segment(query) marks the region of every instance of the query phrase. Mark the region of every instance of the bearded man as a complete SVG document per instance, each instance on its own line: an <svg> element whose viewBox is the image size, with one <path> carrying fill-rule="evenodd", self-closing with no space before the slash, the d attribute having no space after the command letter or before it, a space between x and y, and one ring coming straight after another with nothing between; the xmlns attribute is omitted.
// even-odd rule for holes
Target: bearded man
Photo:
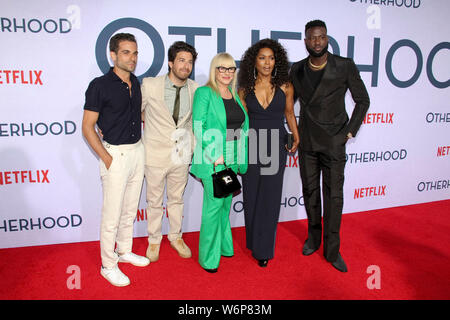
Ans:
<svg viewBox="0 0 450 320"><path fill-rule="evenodd" d="M326 24L318 19L305 24L305 44L310 56L293 64L290 75L295 91L295 98L300 100L299 134L300 138L299 151L300 173L302 181L304 202L308 220L308 236L303 247L303 255L310 255L320 248L322 234L322 223L321 219L322 209L321 192L323 195L323 230L324 256L335 268L342 272L347 272L347 267L339 251L340 247L340 229L343 205L344 170L346 162L346 156L345 145L348 140L355 137L369 107L370 102L368 94L355 63L350 59L341 57L328 52L328 40ZM350 120L345 107L345 95L348 88L355 103ZM319 183L322 174L322 191Z"/></svg>
<svg viewBox="0 0 450 320"><path fill-rule="evenodd" d="M144 120L144 132L143 139L145 150L145 176L147 192L147 211L149 243L146 255L153 263L159 259L160 244L162 239L163 201L164 190L166 189L167 199L166 211L168 215L169 225L168 238L172 246L183 259L192 257L191 251L182 238L182 223L184 203L183 196L188 179L189 165L192 157L194 142L192 127L192 104L194 93L199 84L189 78L194 66L197 55L195 48L185 42L177 41L168 49L168 61L169 73L160 76L144 78L142 84L142 116Z"/></svg>

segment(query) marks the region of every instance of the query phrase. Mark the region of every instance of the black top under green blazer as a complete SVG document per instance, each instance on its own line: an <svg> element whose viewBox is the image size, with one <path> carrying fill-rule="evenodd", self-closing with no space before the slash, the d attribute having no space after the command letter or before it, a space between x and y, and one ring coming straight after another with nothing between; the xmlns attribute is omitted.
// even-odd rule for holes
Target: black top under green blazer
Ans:
<svg viewBox="0 0 450 320"><path fill-rule="evenodd" d="M227 121L225 108L222 97L218 94L209 86L204 86L197 89L194 96L193 105L193 129L196 142L191 169L191 173L200 178L211 177L214 171L214 162L222 155L226 160L226 139ZM247 170L248 162L248 137L249 121L248 116L237 94L234 98L245 114L245 119L242 125L240 137L237 141L238 145L238 151L237 158L238 164L236 173L244 174Z"/></svg>

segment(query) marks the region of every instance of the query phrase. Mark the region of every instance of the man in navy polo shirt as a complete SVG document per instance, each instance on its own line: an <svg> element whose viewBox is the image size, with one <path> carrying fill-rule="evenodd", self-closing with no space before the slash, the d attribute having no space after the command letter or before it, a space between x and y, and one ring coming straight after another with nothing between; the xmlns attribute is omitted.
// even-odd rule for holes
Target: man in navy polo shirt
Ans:
<svg viewBox="0 0 450 320"><path fill-rule="evenodd" d="M110 41L110 56L114 63L114 67L106 74L93 80L86 91L86 97L82 127L83 134L89 145L96 153L100 160L100 172L103 190L103 196L102 217L100 235L101 256L102 262L101 275L115 286L127 286L130 282L129 278L121 272L118 266L118 262L124 262L139 266L147 266L150 262L148 258L132 254L133 227L141 192L144 174L144 149L141 139L141 93L139 80L132 73L136 67L138 51L135 38L132 34L120 33L113 36ZM103 136L102 141L95 128L96 124L101 131Z"/></svg>

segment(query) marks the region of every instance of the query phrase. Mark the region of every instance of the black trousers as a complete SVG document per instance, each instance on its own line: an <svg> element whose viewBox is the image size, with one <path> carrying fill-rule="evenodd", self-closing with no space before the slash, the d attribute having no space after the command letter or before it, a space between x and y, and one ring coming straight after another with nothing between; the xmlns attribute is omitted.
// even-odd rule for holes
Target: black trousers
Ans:
<svg viewBox="0 0 450 320"><path fill-rule="evenodd" d="M339 252L340 242L340 228L343 204L343 195L344 171L346 162L345 155L345 145L339 147L338 153L328 154L324 152L312 152L299 150L300 173L303 186L303 194L306 212L308 219L308 234L307 243L310 248L315 249L320 247L323 230L324 256L327 261L334 262L337 258ZM323 198L323 228L321 219L322 209L321 193ZM322 175L322 192L321 192L320 179Z"/></svg>

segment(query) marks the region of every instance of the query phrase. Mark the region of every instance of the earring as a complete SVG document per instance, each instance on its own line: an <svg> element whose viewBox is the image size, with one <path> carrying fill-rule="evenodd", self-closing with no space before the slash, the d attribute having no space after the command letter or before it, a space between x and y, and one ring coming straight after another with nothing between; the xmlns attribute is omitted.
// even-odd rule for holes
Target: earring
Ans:
<svg viewBox="0 0 450 320"><path fill-rule="evenodd" d="M254 79L256 80L257 79L256 72L256 68L254 68Z"/></svg>
<svg viewBox="0 0 450 320"><path fill-rule="evenodd" d="M272 76L272 78L276 77L277 72L277 68L275 68L275 72Z"/></svg>

